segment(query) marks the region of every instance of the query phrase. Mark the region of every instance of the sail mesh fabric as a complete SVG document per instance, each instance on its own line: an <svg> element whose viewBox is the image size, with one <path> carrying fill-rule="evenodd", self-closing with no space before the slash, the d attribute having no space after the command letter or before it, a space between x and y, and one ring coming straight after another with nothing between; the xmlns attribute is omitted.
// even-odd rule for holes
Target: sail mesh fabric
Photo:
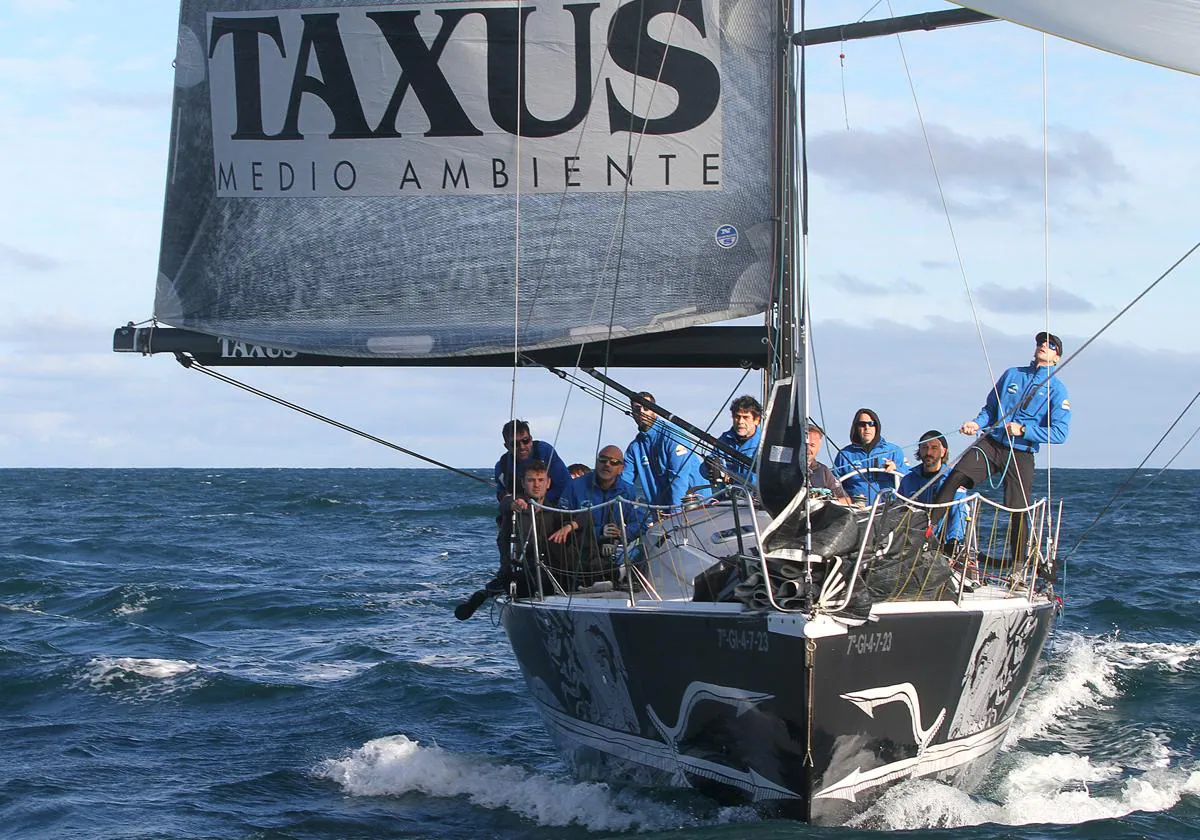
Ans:
<svg viewBox="0 0 1200 840"><path fill-rule="evenodd" d="M775 258L773 133L778 33L777 8L766 0L669 0L688 14L671 14L653 0L602 4L592 13L588 113L580 125L553 138L517 137L497 126L488 105L505 92L493 69L505 45L495 33L515 5L438 3L368 4L330 0L243 2L187 0L182 4L172 135L155 313L165 323L223 337L304 352L338 355L407 357L476 354L512 349L516 311L522 349L556 346L592 340L658 331L759 313L767 306ZM341 124L332 97L338 78L337 49L311 44L305 57L301 33L333 24L348 58L351 92L376 135L379 116L396 92L400 71L371 14L388 13L397 30L411 12L431 53L448 14L462 15L436 67L479 136L432 138L427 110L444 106L407 89L397 124L400 136L331 139ZM572 47L568 7L538 6L529 15L525 49L529 111L547 123L571 109ZM719 103L706 123L675 135L649 137L617 128L612 115L626 110L652 120L672 115L688 76L674 60L696 55L719 69ZM642 16L636 46L606 44L617 10ZM290 86L300 77L308 88L295 95L303 139L284 137ZM263 136L246 140L232 135L253 125L250 91L258 87ZM655 81L661 57L652 46L682 39L663 67L675 86ZM640 55L636 81L613 55ZM556 15L557 35L538 36L541 15ZM235 28L253 30L236 42L243 67L234 68ZM502 160L508 189L499 187L492 160ZM632 189L623 188L629 157L634 156ZM227 97L237 71L239 102ZM498 9L492 18L462 9ZM517 196L518 160L525 186Z"/></svg>

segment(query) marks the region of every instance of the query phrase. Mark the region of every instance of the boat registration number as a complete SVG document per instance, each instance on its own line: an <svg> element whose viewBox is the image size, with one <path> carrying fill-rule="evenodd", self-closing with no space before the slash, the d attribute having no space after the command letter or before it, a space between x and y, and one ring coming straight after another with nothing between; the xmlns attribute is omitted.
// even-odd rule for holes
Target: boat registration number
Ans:
<svg viewBox="0 0 1200 840"><path fill-rule="evenodd" d="M769 635L766 631L717 628L718 647L740 651L769 652Z"/></svg>
<svg viewBox="0 0 1200 840"><path fill-rule="evenodd" d="M892 648L893 634L889 632L873 632L869 633L862 633L848 637L847 654L864 654L884 652L889 652Z"/></svg>

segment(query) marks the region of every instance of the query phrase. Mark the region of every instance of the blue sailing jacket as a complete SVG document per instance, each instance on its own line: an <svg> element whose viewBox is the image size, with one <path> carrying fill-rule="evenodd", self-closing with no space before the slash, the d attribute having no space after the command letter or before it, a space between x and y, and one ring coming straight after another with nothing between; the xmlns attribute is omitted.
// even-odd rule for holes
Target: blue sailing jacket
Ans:
<svg viewBox="0 0 1200 840"><path fill-rule="evenodd" d="M534 440L529 458L517 463L516 468L516 494L507 486L512 476L512 452L507 452L495 463L494 476L498 499L502 500L505 495L519 495L523 488L523 478L526 467L535 460L540 460L547 464L550 484L545 501L547 505L555 506L571 479L567 466L548 442Z"/></svg>
<svg viewBox="0 0 1200 840"><path fill-rule="evenodd" d="M745 440L739 440L731 428L718 437L719 441L737 451L751 461L755 459L761 441L762 425L760 424L753 434ZM756 477L752 467L742 465L731 458L726 457L718 451L711 456L723 465L722 470L753 487L756 483ZM701 467L701 473L706 479L713 480L708 463L703 463Z"/></svg>
<svg viewBox="0 0 1200 840"><path fill-rule="evenodd" d="M706 486L709 482L700 472L701 460L692 450L691 444L674 436L666 423L657 418L649 430L639 433L626 449L623 477L641 491L649 503L677 508L690 487ZM706 496L712 493L706 488L699 493Z"/></svg>
<svg viewBox="0 0 1200 840"><path fill-rule="evenodd" d="M935 476L924 474L924 465L919 463L902 477L897 492L901 495L923 503L933 503L950 470L949 465L944 465ZM966 532L966 511L964 505L955 505L949 509L948 521L949 525L945 539L963 540ZM956 491L955 502L966 496L966 489L961 487ZM935 512L932 516L941 516Z"/></svg>
<svg viewBox="0 0 1200 840"><path fill-rule="evenodd" d="M617 498L633 501L639 500L637 488L619 477L611 488L606 490L598 486L594 471L571 480L561 498L559 507L570 510L581 510L594 507ZM626 525L625 530L627 540L633 540L643 531L647 509L637 505L618 503ZM597 540L602 538L604 525L610 523L619 524L617 505L615 504L592 512L593 529Z"/></svg>
<svg viewBox="0 0 1200 840"><path fill-rule="evenodd" d="M883 468L886 460L894 461L898 474L902 474L907 463L903 450L897 445L880 437L869 450L856 443L849 444L838 453L833 466L833 472L839 479L852 473L857 469ZM867 502L871 503L882 489L895 487L892 477L876 473L862 473L843 479L842 485L849 496L865 497Z"/></svg>
<svg viewBox="0 0 1200 840"><path fill-rule="evenodd" d="M1037 453L1043 443L1057 444L1065 442L1069 434L1070 418L1070 407L1067 388L1058 377L1052 376L1053 366L1030 365L1008 368L987 396L986 402L974 421L983 429L991 429L985 433L1006 447L1009 439L1004 430L1004 423L1019 422L1025 427L1022 435L1010 439L1015 450Z"/></svg>

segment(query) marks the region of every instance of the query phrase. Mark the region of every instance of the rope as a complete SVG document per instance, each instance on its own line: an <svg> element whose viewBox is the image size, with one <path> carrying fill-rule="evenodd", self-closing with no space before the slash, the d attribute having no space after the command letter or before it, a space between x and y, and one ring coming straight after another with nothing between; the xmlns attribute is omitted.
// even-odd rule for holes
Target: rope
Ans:
<svg viewBox="0 0 1200 840"><path fill-rule="evenodd" d="M1051 236L1050 211L1050 178L1049 171L1048 126L1048 36L1043 33L1042 38L1042 112L1044 227L1043 237L1044 241L1043 265L1045 289L1045 332L1050 333L1051 287L1051 265L1050 258ZM1053 447L1048 445L1046 457L1046 472L1047 500L1051 499L1052 477L1052 457ZM1046 420L1047 440L1049 440L1051 424L1051 411L1046 411ZM1029 499L1029 494L1025 493L1025 498Z"/></svg>
<svg viewBox="0 0 1200 840"><path fill-rule="evenodd" d="M1071 363L1076 358L1101 335L1163 280L1200 248L1200 241L1199 240L1141 292L1115 315L1064 362L1056 367L1054 375Z"/></svg>
<svg viewBox="0 0 1200 840"><path fill-rule="evenodd" d="M303 407L206 367L190 356L177 352L176 359L186 368L191 369L295 411L394 450L491 487L491 481L408 449Z"/></svg>
<svg viewBox="0 0 1200 840"><path fill-rule="evenodd" d="M516 150L516 182L514 216L513 357L513 362L510 377L510 405L509 422L510 436L509 463L511 470L508 477L509 490L515 499L521 490L517 485L518 468L516 415L519 349L520 345L520 306L521 198L522 194L521 173L521 149L522 137L521 124L524 89L522 83L524 33L525 29L522 0L517 1L517 46L516 79L512 80L517 93L515 98ZM532 438L532 428L529 433Z"/></svg>
<svg viewBox="0 0 1200 840"><path fill-rule="evenodd" d="M964 262L955 231L936 160L925 123L901 36L897 33L896 40L908 83L934 177L959 271L968 300L974 323L997 404L1001 402L1000 395L996 388L998 381L991 363L982 329L982 325L970 286ZM1018 475L1018 479L1023 497L1028 499L1030 494ZM1012 449L1012 438L1006 438L1010 450L1009 459L1013 458ZM890 0L888 2L889 14L895 16Z"/></svg>
<svg viewBox="0 0 1200 840"><path fill-rule="evenodd" d="M1130 473L1123 484L1119 487L1072 547L1064 561L1074 555L1080 546L1118 497L1129 487L1139 470L1143 468L1156 451L1192 407L1200 398L1199 390L1143 459ZM1165 470L1191 442L1196 435L1194 432L1180 449L1161 470Z"/></svg>
<svg viewBox="0 0 1200 840"><path fill-rule="evenodd" d="M966 273L965 264L958 242L937 164L919 102L916 89L906 56L901 36L897 33L896 40L925 144L947 225L952 246L969 304L990 379L993 383L997 380L987 352L986 342L982 330L982 325ZM888 6L890 15L895 16L890 0Z"/></svg>

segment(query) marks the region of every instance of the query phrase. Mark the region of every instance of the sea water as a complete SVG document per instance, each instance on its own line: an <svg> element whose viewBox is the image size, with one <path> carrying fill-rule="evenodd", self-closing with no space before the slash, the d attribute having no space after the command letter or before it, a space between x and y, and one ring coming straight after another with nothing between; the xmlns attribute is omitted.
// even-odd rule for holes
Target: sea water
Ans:
<svg viewBox="0 0 1200 840"><path fill-rule="evenodd" d="M1062 543L1064 611L1003 752L983 789L974 795L924 780L895 788L850 828L825 829L762 819L750 808L723 808L686 791L646 791L574 779L563 769L531 704L495 614L485 607L469 622L456 622L451 609L495 571L494 500L486 483L428 470L1 470L0 492L0 837L26 838L595 838L623 834L685 838L868 838L882 829L907 829L912 837L1023 838L1194 838L1200 835L1200 527L1200 472L1142 473L1095 527L1094 516L1129 475L1120 471L1056 471L1051 491L1066 504Z"/></svg>

